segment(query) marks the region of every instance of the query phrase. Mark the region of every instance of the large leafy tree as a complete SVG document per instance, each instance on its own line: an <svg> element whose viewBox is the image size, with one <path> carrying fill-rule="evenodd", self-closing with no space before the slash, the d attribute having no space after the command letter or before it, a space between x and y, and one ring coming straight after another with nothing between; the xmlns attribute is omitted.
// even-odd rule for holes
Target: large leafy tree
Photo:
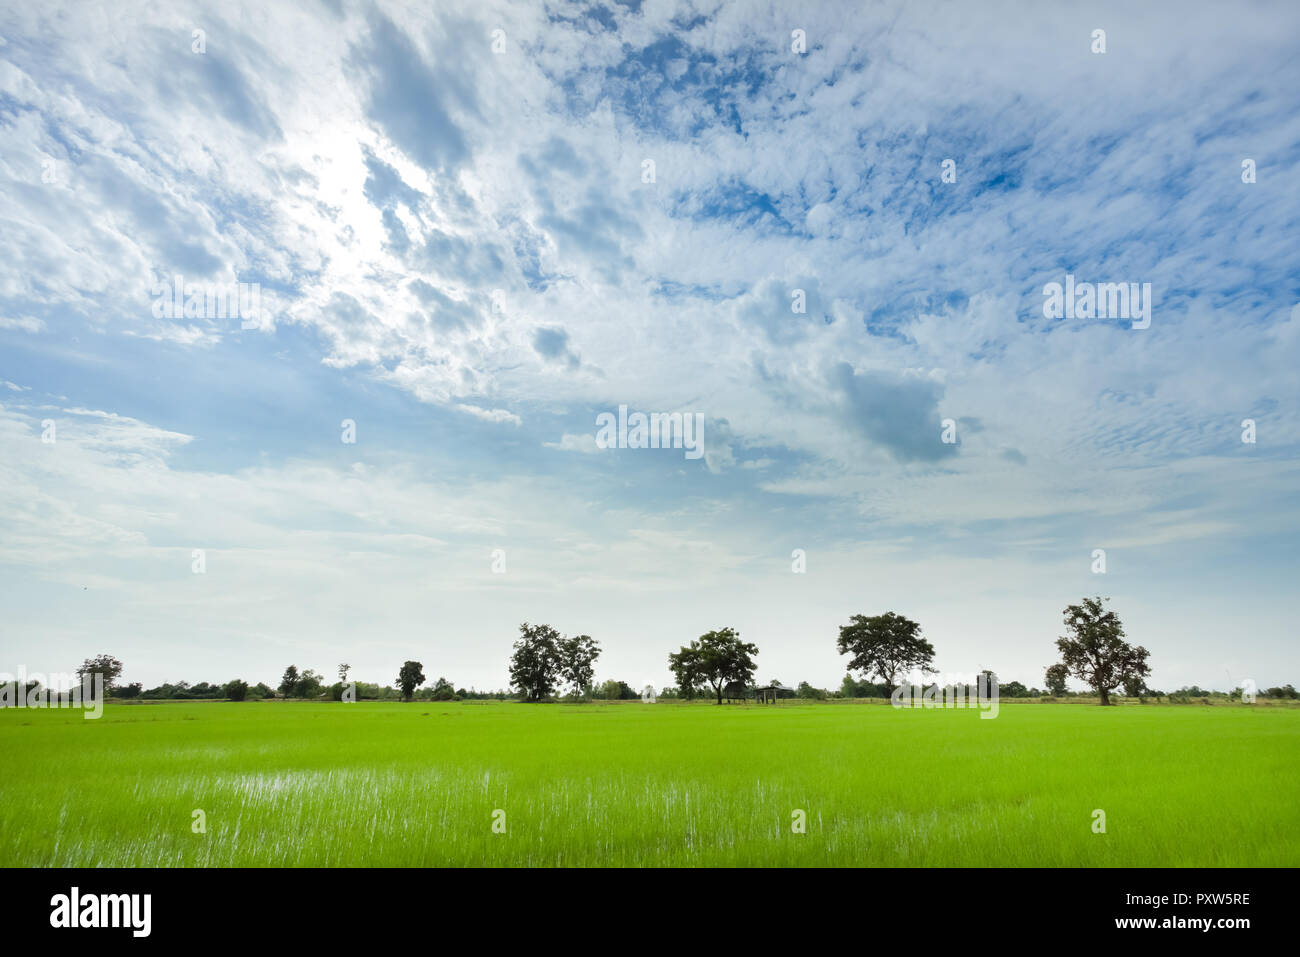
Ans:
<svg viewBox="0 0 1300 957"><path fill-rule="evenodd" d="M850 654L849 669L863 672L865 676L877 675L885 685L887 694L892 694L897 685L897 678L912 671L933 672L934 649L932 644L922 636L919 624L891 611L877 616L853 615L848 625L841 626L837 646L840 654Z"/></svg>
<svg viewBox="0 0 1300 957"><path fill-rule="evenodd" d="M403 699L409 701L412 697L416 688L424 683L426 679L423 670L422 662L407 660L400 668L396 681L397 685L401 692Z"/></svg>
<svg viewBox="0 0 1300 957"><path fill-rule="evenodd" d="M598 643L585 634L568 638L560 638L557 643L557 650L559 659L560 677L570 685L575 694L580 694L591 685L594 678L594 661L601 655Z"/></svg>
<svg viewBox="0 0 1300 957"><path fill-rule="evenodd" d="M295 665L290 665L285 671L282 676L282 680L279 686L279 690L284 697L291 697L296 694L300 678L298 671Z"/></svg>
<svg viewBox="0 0 1300 957"><path fill-rule="evenodd" d="M1057 646L1062 656L1062 663L1072 675L1095 688L1102 705L1111 705L1110 694L1117 687L1149 676L1150 669L1146 662L1150 652L1140 646L1134 647L1126 642L1122 624L1116 613L1104 607L1105 598L1084 598L1080 604L1069 605L1064 611L1064 623L1068 633L1057 640Z"/></svg>
<svg viewBox="0 0 1300 957"><path fill-rule="evenodd" d="M520 625L521 638L515 642L509 670L512 684L529 702L539 702L552 695L561 673L561 656L560 647L563 640L559 633L549 625L532 625L526 622Z"/></svg>
<svg viewBox="0 0 1300 957"><path fill-rule="evenodd" d="M722 703L724 685L735 682L746 684L751 682L757 666L753 659L759 652L755 644L741 642L738 632L729 627L709 632L669 656L669 667L681 687L685 689L707 684L714 690L718 705Z"/></svg>
<svg viewBox="0 0 1300 957"><path fill-rule="evenodd" d="M121 661L107 654L103 654L86 659L77 670L77 674L83 683L89 677L93 683L93 675L100 675L102 679L104 696L108 696L113 688L115 680L120 676L123 666Z"/></svg>

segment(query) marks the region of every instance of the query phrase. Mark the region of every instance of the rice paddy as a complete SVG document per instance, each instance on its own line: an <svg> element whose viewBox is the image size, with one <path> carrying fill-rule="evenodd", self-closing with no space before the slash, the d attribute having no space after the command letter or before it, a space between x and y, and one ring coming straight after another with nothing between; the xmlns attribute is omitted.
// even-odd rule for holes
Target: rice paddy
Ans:
<svg viewBox="0 0 1300 957"><path fill-rule="evenodd" d="M108 706L99 721L70 710L0 710L0 743L8 771L0 781L0 856L19 866L658 866L662 865L999 866L1297 866L1300 855L1300 708L1006 704L994 721L973 710L905 711L863 702L786 703L771 707L632 702L583 704L214 702ZM1105 833L1096 833L1097 811L1104 811Z"/></svg>

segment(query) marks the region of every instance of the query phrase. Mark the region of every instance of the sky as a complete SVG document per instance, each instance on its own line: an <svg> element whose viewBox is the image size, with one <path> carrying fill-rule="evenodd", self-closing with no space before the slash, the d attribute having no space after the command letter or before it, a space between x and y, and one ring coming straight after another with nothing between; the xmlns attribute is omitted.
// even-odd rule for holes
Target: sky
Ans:
<svg viewBox="0 0 1300 957"><path fill-rule="evenodd" d="M846 668L835 641L850 616L894 611L919 621L944 675L983 670L1041 688L1067 604L1102 594L1150 656L1152 687L1296 684L1300 424L1300 8L1291 3L996 3L387 3L145 4L4 4L0 12L0 671L68 672L97 652L123 660L123 681L277 681L287 664L389 684L406 658L462 687L501 688L521 621L598 640L597 678L667 685L667 654L708 630L730 626L759 647L758 678L837 688ZM596 417L619 410L702 415L703 451L601 447ZM1044 288L1072 282L1151 284L1149 327L1121 315L1048 317ZM246 316L168 309L164 292L181 276L182 288L258 290Z"/></svg>

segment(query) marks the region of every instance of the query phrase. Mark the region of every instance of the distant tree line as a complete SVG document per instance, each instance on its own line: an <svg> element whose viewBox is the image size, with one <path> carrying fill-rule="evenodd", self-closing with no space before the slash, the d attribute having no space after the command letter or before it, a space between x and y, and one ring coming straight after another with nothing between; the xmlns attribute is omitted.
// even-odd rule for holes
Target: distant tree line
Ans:
<svg viewBox="0 0 1300 957"><path fill-rule="evenodd" d="M347 680L351 665L338 665L339 680L327 685L324 675L288 665L277 688L236 679L223 683L166 683L145 690L139 682L119 686L122 663L108 654L87 659L77 671L79 677L101 677L106 694L119 699L194 699L261 700L273 698L320 700L520 700L531 703L552 700L631 700L648 691L615 679L595 683L595 663L602 649L589 635L565 636L549 625L522 623L509 660L510 690L483 691L455 687L445 676L428 685L421 661L404 661L392 686ZM1148 650L1128 644L1121 621L1099 595L1065 607L1065 634L1055 641L1062 660L1044 670L1045 691L1014 681L997 683L1001 698L1096 697L1105 706L1116 692L1141 701L1149 697L1177 702L1217 698L1240 700L1243 691L1211 692L1192 685L1167 694L1146 686ZM833 698L888 698L907 676L932 674L935 649L916 622L890 611L876 616L854 615L838 630L837 651L849 658L847 672L838 690L819 689L804 681L792 690L774 679L763 686L776 686L784 696L813 700ZM734 627L712 629L668 656L668 665L677 685L652 691L660 698L687 700L707 696L716 702L755 694L758 646L742 641ZM1289 683L1262 691L1266 698L1296 700L1300 695ZM1066 685L1071 677L1087 684L1089 692L1071 692ZM988 681L997 681L994 671L981 672Z"/></svg>

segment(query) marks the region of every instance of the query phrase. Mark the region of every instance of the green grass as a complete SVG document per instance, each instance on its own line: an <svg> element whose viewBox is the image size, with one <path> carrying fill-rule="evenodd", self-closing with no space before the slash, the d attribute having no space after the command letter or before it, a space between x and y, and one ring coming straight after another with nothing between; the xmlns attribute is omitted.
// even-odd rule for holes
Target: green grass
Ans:
<svg viewBox="0 0 1300 957"><path fill-rule="evenodd" d="M531 706L507 703L246 703L110 704L99 721L68 710L0 710L0 743L7 771L0 780L0 856L8 865L801 865L1296 866L1300 857L1300 709L1247 707L1007 705L993 721L974 711L901 711L881 705L783 703L776 707L622 703ZM791 833L793 810L806 811L806 834ZM1094 808L1106 811L1106 834L1092 833ZM506 811L506 834L492 833L493 810ZM206 834L192 833L193 810L206 812Z"/></svg>

